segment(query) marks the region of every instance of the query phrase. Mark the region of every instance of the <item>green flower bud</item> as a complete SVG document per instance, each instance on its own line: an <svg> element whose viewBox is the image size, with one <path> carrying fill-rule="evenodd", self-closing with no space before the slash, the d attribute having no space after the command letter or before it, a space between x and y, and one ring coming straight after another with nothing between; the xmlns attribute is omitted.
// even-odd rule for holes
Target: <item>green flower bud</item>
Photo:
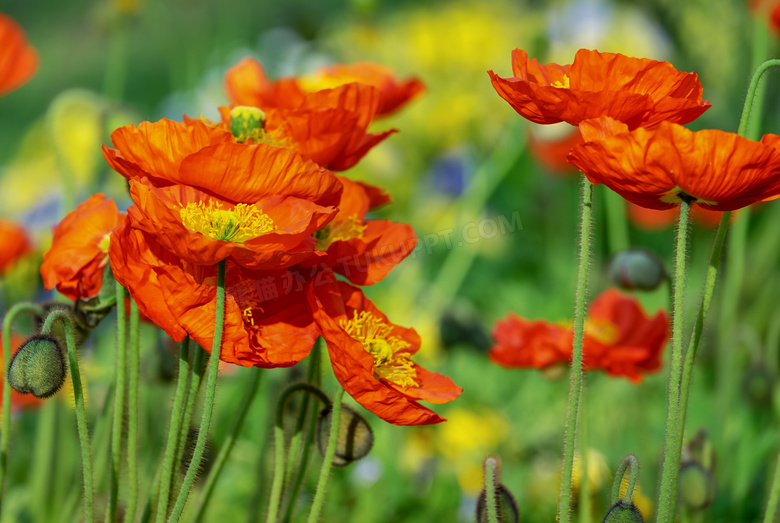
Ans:
<svg viewBox="0 0 780 523"><path fill-rule="evenodd" d="M52 336L39 334L30 338L18 349L10 363L8 374L9 384L17 391L23 393L30 393L39 398L47 398L55 394L61 387L65 381L66 371L65 357L56 338Z"/></svg>
<svg viewBox="0 0 780 523"><path fill-rule="evenodd" d="M644 290L648 291L656 289L668 276L662 261L653 253L639 249L632 249L616 253L610 261L608 272L610 278L621 288L625 290Z"/></svg>
<svg viewBox="0 0 780 523"><path fill-rule="evenodd" d="M620 500L609 509L601 523L644 523L644 520L638 508L631 502L626 503L624 500Z"/></svg>
<svg viewBox="0 0 780 523"><path fill-rule="evenodd" d="M238 142L245 142L250 139L254 140L255 142L259 141L263 133L265 120L265 113L259 108L247 106L237 106L231 110L231 122L230 126L231 134L235 137Z"/></svg>
<svg viewBox="0 0 780 523"><path fill-rule="evenodd" d="M366 456L373 446L373 433L371 427L362 416L349 407L342 405L335 453L332 465L337 466L345 466ZM332 407L328 407L321 412L317 429L318 446L323 457L329 440L332 416Z"/></svg>
<svg viewBox="0 0 780 523"><path fill-rule="evenodd" d="M499 483L495 489L495 498L497 505L497 518L500 523L519 523L520 519L520 514L515 500L510 491L503 485ZM487 523L489 520L487 502L487 490L483 488L477 499L477 504L476 511L478 523Z"/></svg>
<svg viewBox="0 0 780 523"><path fill-rule="evenodd" d="M693 461L682 464L678 480L679 490L679 498L681 503L690 509L702 509L706 508L714 501L716 488L715 481L712 475L698 462Z"/></svg>

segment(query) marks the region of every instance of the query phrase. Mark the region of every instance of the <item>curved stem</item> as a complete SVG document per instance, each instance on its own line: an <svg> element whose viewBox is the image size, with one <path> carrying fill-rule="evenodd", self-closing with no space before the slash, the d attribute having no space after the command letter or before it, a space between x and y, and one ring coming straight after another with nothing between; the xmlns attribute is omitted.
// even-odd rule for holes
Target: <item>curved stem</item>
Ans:
<svg viewBox="0 0 780 523"><path fill-rule="evenodd" d="M583 175L582 189L580 241L580 253L575 300L574 323L574 336L570 382L570 386L565 429L565 437L561 492L558 512L561 523L570 523L571 519L570 506L572 498L572 490L573 468L579 412L579 405L582 388L582 353L586 307L586 297L590 250L590 239L592 224L592 200L593 186Z"/></svg>
<svg viewBox="0 0 780 523"><path fill-rule="evenodd" d="M496 460L490 457L485 460L484 466L486 503L489 523L498 523L497 506L496 494L497 490L496 479Z"/></svg>
<svg viewBox="0 0 780 523"><path fill-rule="evenodd" d="M131 299L130 319L129 381L128 386L128 420L127 443L127 454L129 490L125 521L134 522L138 501L138 464L137 453L138 431L138 391L140 356L139 333L139 324L140 314L137 303Z"/></svg>
<svg viewBox="0 0 780 523"><path fill-rule="evenodd" d="M74 394L78 434L80 442L84 486L85 522L90 523L94 522L93 477L89 436L86 423L86 415L84 398L78 363L72 320L68 312L61 310L53 310L46 319L42 331L45 335L49 333L54 322L58 320L62 323L65 331L68 356Z"/></svg>
<svg viewBox="0 0 780 523"><path fill-rule="evenodd" d="M340 386L333 400L330 431L327 449L323 461L318 482L315 496L309 516L308 523L317 523L324 501L326 486L335 453L339 430L340 422L341 406L345 390Z"/></svg>
<svg viewBox="0 0 780 523"><path fill-rule="evenodd" d="M213 343L209 363L202 418L197 440L189 466L170 517L168 521L172 523L179 521L190 492L204 452L215 400L219 361L221 351L224 322L225 302L225 284L226 260L221 260L218 265L218 276L216 298L216 306L215 323Z"/></svg>
<svg viewBox="0 0 780 523"><path fill-rule="evenodd" d="M610 503L614 505L620 499L620 488L627 469L629 473L629 479L626 491L622 500L625 503L629 503L632 501L633 493L638 477L640 468L638 460L635 455L629 453L623 460L617 469L613 483L611 500Z"/></svg>
<svg viewBox="0 0 780 523"><path fill-rule="evenodd" d="M748 89L742 112L738 128L737 134L744 137L746 134L754 100L759 86L759 83L765 73L770 69L774 67L780 67L780 59L772 59L762 62L756 69L751 79Z"/></svg>
<svg viewBox="0 0 780 523"><path fill-rule="evenodd" d="M677 440L683 436L678 433L678 419L680 408L681 373L683 364L682 339L684 309L683 305L686 265L688 222L691 202L684 200L681 205L677 237L672 316L672 344L670 358L671 362L670 366L664 452L658 508L657 523L669 523L674 520L677 498L675 486L679 472L680 455L677 449Z"/></svg>
<svg viewBox="0 0 780 523"><path fill-rule="evenodd" d="M222 470L242 429L247 414L257 393L260 382L261 373L261 369L256 368L251 370L251 375L247 386L246 391L232 424L209 473L204 486L200 501L191 520L194 523L201 521L209 502L211 495Z"/></svg>
<svg viewBox="0 0 780 523"><path fill-rule="evenodd" d="M124 417L124 403L126 391L127 372L126 320L125 297L125 288L117 281L115 285L117 318L116 383L114 401L113 422L111 436L111 454L110 458L109 493L106 520L113 522L116 518L118 499L120 466L121 462L121 451L122 429Z"/></svg>
<svg viewBox="0 0 780 523"><path fill-rule="evenodd" d="M4 376L2 388L2 404L0 410L0 514L2 513L3 501L7 468L7 460L10 436L11 387L7 377L8 364L11 359L10 355L11 349L11 327L16 316L22 313L28 313L43 316L44 312L42 308L31 303L18 303L10 308L3 319L2 334L2 350L0 354Z"/></svg>

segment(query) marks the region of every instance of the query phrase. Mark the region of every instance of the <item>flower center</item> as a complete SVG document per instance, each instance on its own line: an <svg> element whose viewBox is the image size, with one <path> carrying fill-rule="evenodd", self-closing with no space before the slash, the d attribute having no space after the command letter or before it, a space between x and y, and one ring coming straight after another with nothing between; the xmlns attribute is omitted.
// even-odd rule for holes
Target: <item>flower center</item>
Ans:
<svg viewBox="0 0 780 523"><path fill-rule="evenodd" d="M563 81L555 81L551 83L551 86L556 88L565 89L569 89L570 87L570 79L567 74L563 76Z"/></svg>
<svg viewBox="0 0 780 523"><path fill-rule="evenodd" d="M190 203L179 211L183 224L188 230L200 233L212 239L237 243L242 243L277 229L270 217L253 205L240 203L231 209L223 209L220 202L209 201L208 203L201 202Z"/></svg>
<svg viewBox="0 0 780 523"><path fill-rule="evenodd" d="M237 142L242 143L251 140L255 143L263 141L264 134L265 113L258 108L247 106L237 106L231 110L230 117L231 115L230 128L231 134L235 137Z"/></svg>
<svg viewBox="0 0 780 523"><path fill-rule="evenodd" d="M98 245L99 248L104 254L108 254L110 243L111 232L107 232L100 241Z"/></svg>
<svg viewBox="0 0 780 523"><path fill-rule="evenodd" d="M365 350L373 356L374 360L373 368L375 377L389 381L403 388L420 386L415 380L416 372L409 353L403 351L409 347L409 343L396 336L391 336L392 327L382 321L371 313L366 311L360 312L355 311L353 319L340 321L340 326L354 339L362 343Z"/></svg>
<svg viewBox="0 0 780 523"><path fill-rule="evenodd" d="M361 238L367 226L361 223L355 214L337 223L330 224L315 232L314 236L316 240L316 249L322 251L327 250L330 245L336 241L346 241L355 238Z"/></svg>
<svg viewBox="0 0 780 523"><path fill-rule="evenodd" d="M613 323L607 320L599 319L587 319L585 327L587 334L599 342L607 346L614 345L619 340L619 332L617 326Z"/></svg>

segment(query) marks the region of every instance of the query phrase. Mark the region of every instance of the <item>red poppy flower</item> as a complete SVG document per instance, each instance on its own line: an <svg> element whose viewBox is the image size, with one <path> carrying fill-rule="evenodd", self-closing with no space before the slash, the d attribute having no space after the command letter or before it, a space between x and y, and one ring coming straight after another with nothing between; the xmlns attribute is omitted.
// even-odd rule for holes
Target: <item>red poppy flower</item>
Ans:
<svg viewBox="0 0 780 523"><path fill-rule="evenodd" d="M450 378L427 370L415 364L410 358L420 349L420 338L414 329L401 327L392 323L360 290L343 282L336 282L330 273L330 283L309 287L310 303L327 344L335 375L346 391L359 403L384 420L397 425L413 425L439 423L446 420L417 402L422 401L439 404L454 400L463 391Z"/></svg>
<svg viewBox="0 0 780 523"><path fill-rule="evenodd" d="M640 128L629 132L623 124L623 131L604 138L595 139L575 147L569 155L569 161L581 170L593 184L603 183L629 201L651 209L670 209L679 204L682 198L689 199L706 209L721 211L734 210L780 194L780 136L765 135L760 142L755 142L731 133L715 130L691 131L677 124L662 122L651 128ZM588 122L582 125L596 125L600 122L611 128L616 128L614 120L602 119L595 124Z"/></svg>
<svg viewBox="0 0 780 523"><path fill-rule="evenodd" d="M600 369L614 376L624 376L636 383L641 382L643 374L661 368L661 353L668 338L668 315L662 310L651 318L647 317L636 300L609 288L592 302L586 324L583 351L583 361L586 370ZM495 344L488 355L492 361L509 368L522 367L544 368L555 364L571 361L573 330L569 327L540 320L530 321L511 313L507 318L496 323L493 333Z"/></svg>
<svg viewBox="0 0 780 523"><path fill-rule="evenodd" d="M608 116L625 123L632 129L642 126L650 126L663 120L684 124L694 120L710 107L709 102L702 100L702 88L696 74L680 72L667 62L628 57L623 55L580 49L571 65L540 64L534 59L529 60L526 51L517 49L512 53L514 78L501 78L489 71L494 88L520 115L535 123L548 124L564 121L574 125L588 119Z"/></svg>
<svg viewBox="0 0 780 523"><path fill-rule="evenodd" d="M392 222L388 220L364 220L368 211L390 199L380 189L339 177L344 187L338 213L334 220L314 235L317 240L317 249L327 251L327 257L321 263L358 285L371 285L381 280L401 261L410 254L417 242L413 229L407 224Z"/></svg>
<svg viewBox="0 0 780 523"><path fill-rule="evenodd" d="M55 228L51 247L43 256L41 274L46 290L55 287L63 295L74 301L80 298L89 298L98 294L102 286L104 269L108 261L109 238L116 226L125 219L125 214L119 212L113 200L106 198L104 194L98 193L79 205L64 218Z"/></svg>
<svg viewBox="0 0 780 523"><path fill-rule="evenodd" d="M226 297L222 344L220 360L230 363L268 368L293 365L307 356L319 333L308 307L305 291L312 282L310 268L293 268L263 271L248 270L228 259L226 274ZM113 272L117 280L127 288L142 313L163 329L177 342L188 335L209 352L213 342L216 307L216 266L194 265L181 260L156 241L157 237L131 227L128 219L112 235L109 253Z"/></svg>
<svg viewBox="0 0 780 523"><path fill-rule="evenodd" d="M37 71L39 61L37 52L26 40L23 30L13 19L0 13L0 96L5 94L19 87L28 81Z"/></svg>
<svg viewBox="0 0 780 523"><path fill-rule="evenodd" d="M32 250L32 246L27 234L22 226L8 219L0 218L0 246L3 246L0 250L0 276L6 272L23 256Z"/></svg>
<svg viewBox="0 0 780 523"><path fill-rule="evenodd" d="M17 410L23 408L34 408L39 407L44 400L38 398L31 394L23 394L11 388L11 406L12 410ZM6 368L10 359L19 347L24 343L26 339L12 332L11 337L11 345L13 349L6 352L2 344L2 339L0 339L0 356ZM2 395L3 383L6 377L4 372L0 374L0 401L2 401Z"/></svg>
<svg viewBox="0 0 780 523"><path fill-rule="evenodd" d="M379 90L380 102L375 116L380 117L394 113L409 101L424 91L424 85L416 78L397 80L392 70L382 65L370 62L361 62L350 65L338 64L321 68L312 75L298 78L284 78L273 82L268 79L262 66L257 60L247 57L228 70L225 79L225 87L232 104L255 106L263 108L279 108L296 109L308 93L334 88L350 83L359 83L373 86Z"/></svg>

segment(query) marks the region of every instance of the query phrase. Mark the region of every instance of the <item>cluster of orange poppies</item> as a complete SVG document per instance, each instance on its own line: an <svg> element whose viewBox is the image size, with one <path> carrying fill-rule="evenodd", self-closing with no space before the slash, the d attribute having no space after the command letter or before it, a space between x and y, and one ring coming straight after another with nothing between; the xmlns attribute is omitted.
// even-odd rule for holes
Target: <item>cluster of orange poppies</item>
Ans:
<svg viewBox="0 0 780 523"><path fill-rule="evenodd" d="M395 129L372 135L367 129L375 118L395 111L423 89L418 80L396 81L391 72L372 63L328 68L309 78L268 79L259 63L247 58L229 70L224 83L232 106L220 108L222 122L185 118L183 122L164 120L123 127L111 133L114 146L102 148L107 163L128 180L133 204L124 215L100 193L91 197L59 223L41 269L46 288L55 287L71 299L93 297L100 289L105 263L139 306L140 312L180 342L188 335L205 348L212 345L215 329L218 262L226 261L226 298L221 360L239 365L269 368L293 366L309 354L318 335L325 337L336 377L354 399L386 421L403 425L443 422L443 418L417 402L442 403L456 398L462 390L447 377L422 369L410 359L421 346L416 331L393 324L356 286L374 285L411 252L417 241L410 225L366 218L369 211L391 201L385 190L332 173L349 169Z"/></svg>
<svg viewBox="0 0 780 523"><path fill-rule="evenodd" d="M581 49L571 65L541 64L519 49L512 53L513 78L502 78L489 71L494 88L522 117L539 124L566 122L579 128L582 143L574 143L567 157L593 184L603 184L632 203L646 209L673 209L683 200L707 210L730 211L780 195L780 137L768 133L758 143L733 133L716 130L691 131L682 126L697 118L712 105L702 99L702 87L696 74L679 72L670 63ZM633 299L618 296L615 291L608 291L593 302L590 320L598 320L598 325L592 325L583 348L584 366L639 380L642 372L658 369L658 356L665 343L668 320L663 312L648 321ZM512 315L496 325L491 359L507 366L542 367L571 359L571 329L542 322L531 322ZM634 331L652 333L641 337L621 335L628 320ZM621 307L606 306L617 300L624 301Z"/></svg>

